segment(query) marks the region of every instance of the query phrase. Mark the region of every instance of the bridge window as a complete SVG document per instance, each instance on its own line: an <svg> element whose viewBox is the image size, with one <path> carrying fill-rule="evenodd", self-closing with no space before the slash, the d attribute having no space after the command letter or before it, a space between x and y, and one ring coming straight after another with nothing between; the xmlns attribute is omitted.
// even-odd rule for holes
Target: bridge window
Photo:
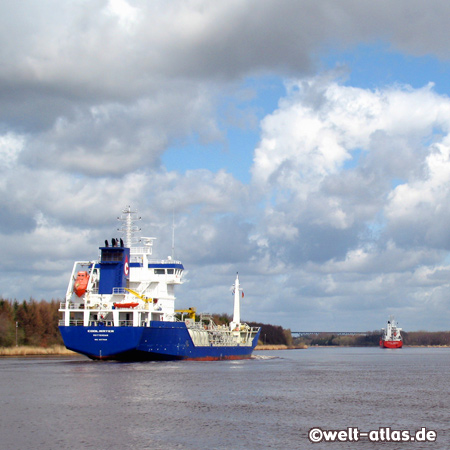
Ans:
<svg viewBox="0 0 450 450"><path fill-rule="evenodd" d="M167 274L174 274L174 269L167 269Z"/></svg>
<svg viewBox="0 0 450 450"><path fill-rule="evenodd" d="M164 275L165 273L165 269L154 269L154 273L158 275Z"/></svg>
<svg viewBox="0 0 450 450"><path fill-rule="evenodd" d="M118 250L119 249L109 249L107 250L103 249L102 251L101 258L101 262L118 262L122 261L123 257L123 253L124 253L122 249Z"/></svg>

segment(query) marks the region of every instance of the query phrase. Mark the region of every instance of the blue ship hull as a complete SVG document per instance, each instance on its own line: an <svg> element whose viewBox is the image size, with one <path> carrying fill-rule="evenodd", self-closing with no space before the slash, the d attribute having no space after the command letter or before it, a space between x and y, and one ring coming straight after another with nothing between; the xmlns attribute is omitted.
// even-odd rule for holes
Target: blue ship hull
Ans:
<svg viewBox="0 0 450 450"><path fill-rule="evenodd" d="M152 321L149 327L121 327L99 326L92 327L78 326L59 326L66 347L71 350L85 355L92 359L101 360L142 361L187 360L212 360L243 359L250 358L254 348L258 341L260 330L255 336L251 346L195 346L184 322L160 322Z"/></svg>

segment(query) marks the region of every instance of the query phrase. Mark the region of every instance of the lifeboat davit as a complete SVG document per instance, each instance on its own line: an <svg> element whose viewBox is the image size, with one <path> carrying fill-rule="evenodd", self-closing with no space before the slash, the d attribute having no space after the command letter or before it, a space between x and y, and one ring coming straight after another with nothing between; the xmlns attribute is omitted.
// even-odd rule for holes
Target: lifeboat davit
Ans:
<svg viewBox="0 0 450 450"><path fill-rule="evenodd" d="M75 293L78 297L80 297L86 293L87 287L89 279L89 274L85 271L81 271L77 273L77 277L74 283L74 287L73 289Z"/></svg>
<svg viewBox="0 0 450 450"><path fill-rule="evenodd" d="M139 305L139 303L137 302L132 302L128 303L114 303L114 306L117 308L133 308Z"/></svg>

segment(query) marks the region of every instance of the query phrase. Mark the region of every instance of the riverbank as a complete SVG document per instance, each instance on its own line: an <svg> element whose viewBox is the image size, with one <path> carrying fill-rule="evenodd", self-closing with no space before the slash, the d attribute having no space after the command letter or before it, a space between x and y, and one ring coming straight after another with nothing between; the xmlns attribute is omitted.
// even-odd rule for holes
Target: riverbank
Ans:
<svg viewBox="0 0 450 450"><path fill-rule="evenodd" d="M70 355L74 355L75 353L67 349L63 346L59 345L54 345L56 346L46 347L20 346L16 347L0 347L0 357L17 356L51 356Z"/></svg>
<svg viewBox="0 0 450 450"><path fill-rule="evenodd" d="M306 345L293 346L281 345L257 345L254 350L285 350L302 349L306 349L309 347Z"/></svg>
<svg viewBox="0 0 450 450"><path fill-rule="evenodd" d="M64 346L57 345L45 348L41 347L24 346L12 347L0 347L0 357L29 356L51 356L72 355L77 354L65 348ZM276 345L258 345L254 350L279 350L302 349L309 348L306 346L298 346Z"/></svg>

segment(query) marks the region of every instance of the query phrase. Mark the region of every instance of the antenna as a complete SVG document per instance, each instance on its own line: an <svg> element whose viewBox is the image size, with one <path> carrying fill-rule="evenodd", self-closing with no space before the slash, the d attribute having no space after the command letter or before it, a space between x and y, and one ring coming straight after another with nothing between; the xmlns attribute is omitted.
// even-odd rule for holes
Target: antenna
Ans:
<svg viewBox="0 0 450 450"><path fill-rule="evenodd" d="M174 211L173 209L173 213L172 230L172 260L174 259L174 255L175 239L175 232L174 215Z"/></svg>
<svg viewBox="0 0 450 450"><path fill-rule="evenodd" d="M140 220L142 218L137 216L137 211L132 211L130 206L122 210L122 215L117 219L124 223L121 227L116 230L121 231L124 236L125 240L125 247L131 248L131 245L138 242L138 239L134 237L134 233L141 231L141 228L135 225L135 221Z"/></svg>

